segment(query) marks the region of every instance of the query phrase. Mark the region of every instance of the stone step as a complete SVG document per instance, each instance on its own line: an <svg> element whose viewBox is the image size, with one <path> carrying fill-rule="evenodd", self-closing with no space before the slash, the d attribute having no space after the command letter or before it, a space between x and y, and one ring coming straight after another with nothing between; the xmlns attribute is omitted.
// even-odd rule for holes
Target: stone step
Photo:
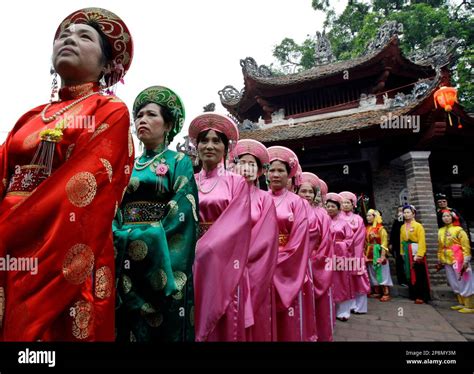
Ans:
<svg viewBox="0 0 474 374"><path fill-rule="evenodd" d="M454 293L450 287L446 285L435 285L431 287L432 295L433 300L443 300L456 301L456 298Z"/></svg>
<svg viewBox="0 0 474 374"><path fill-rule="evenodd" d="M408 298L409 296L409 291L408 287L404 287L397 284L393 284L395 285L392 287L391 286L390 294L394 297L401 297Z"/></svg>
<svg viewBox="0 0 474 374"><path fill-rule="evenodd" d="M431 283L431 296L434 301L439 300L443 300L454 301L456 300L455 295L451 288L445 284L436 284L430 277ZM394 284L390 291L391 295L395 297L397 296L407 298L409 297L409 288L399 285L396 276L392 276L392 280Z"/></svg>

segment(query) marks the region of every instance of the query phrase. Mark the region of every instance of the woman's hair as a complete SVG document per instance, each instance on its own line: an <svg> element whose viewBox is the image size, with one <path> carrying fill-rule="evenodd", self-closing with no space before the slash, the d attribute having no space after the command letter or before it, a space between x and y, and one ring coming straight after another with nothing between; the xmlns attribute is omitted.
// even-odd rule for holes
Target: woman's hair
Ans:
<svg viewBox="0 0 474 374"><path fill-rule="evenodd" d="M224 155L224 159L225 161L228 151L229 141L226 135L218 131L214 130L217 135L222 142L223 142L225 149ZM197 137L197 144L199 144L207 135L212 129L208 129L199 133Z"/></svg>
<svg viewBox="0 0 474 374"><path fill-rule="evenodd" d="M99 39L102 52L102 56L101 63L105 66L109 62L113 60L112 46L106 36L101 29L100 25L95 21L88 21L87 25L92 27L93 28L97 31L99 35Z"/></svg>
<svg viewBox="0 0 474 374"><path fill-rule="evenodd" d="M316 198L317 196L317 191L318 193L317 187L313 186L311 186L312 189L315 196L313 197ZM297 187L296 193L299 194L299 193L301 186L301 185Z"/></svg>
<svg viewBox="0 0 474 374"><path fill-rule="evenodd" d="M280 160L275 160L271 162L270 165L274 163L273 162L277 161L282 162L285 166L288 176L289 176L289 175L291 171L291 169L288 163L284 161Z"/></svg>
<svg viewBox="0 0 474 374"><path fill-rule="evenodd" d="M238 160L239 159L243 156L248 154L249 155L255 158L257 165L258 170L264 169L263 168L261 161L255 156L248 153L245 153L238 156Z"/></svg>
<svg viewBox="0 0 474 374"><path fill-rule="evenodd" d="M262 174L261 176L257 178L259 187L261 190L268 191L268 189L267 178L265 174Z"/></svg>
<svg viewBox="0 0 474 374"><path fill-rule="evenodd" d="M444 215L444 213L448 213L452 218L452 223L456 225L460 225L460 220L458 215L453 211L449 209L445 209L441 210L442 215Z"/></svg>
<svg viewBox="0 0 474 374"><path fill-rule="evenodd" d="M334 200L328 199L326 200L326 204L330 202L331 203L335 204L337 206L338 210L340 210L340 206L341 206L339 202Z"/></svg>
<svg viewBox="0 0 474 374"><path fill-rule="evenodd" d="M149 104L153 104L151 103L158 105L160 108L160 112L165 124L169 124L172 129L174 122L174 117L171 112L169 108L153 102L154 101L146 101L142 103L141 103L135 110L133 114L135 121L137 117L137 116L141 109L148 105Z"/></svg>

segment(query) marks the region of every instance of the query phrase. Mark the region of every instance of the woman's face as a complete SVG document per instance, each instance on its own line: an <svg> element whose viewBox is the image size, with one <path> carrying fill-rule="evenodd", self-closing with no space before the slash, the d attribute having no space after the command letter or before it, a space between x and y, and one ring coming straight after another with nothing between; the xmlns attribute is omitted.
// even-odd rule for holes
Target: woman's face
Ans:
<svg viewBox="0 0 474 374"><path fill-rule="evenodd" d="M288 179L288 175L287 171L286 166L283 162L276 160L271 163L268 173L269 178L270 182L270 187L272 191L276 191L281 190L287 187Z"/></svg>
<svg viewBox="0 0 474 374"><path fill-rule="evenodd" d="M442 216L442 218L443 222L447 225L452 223L453 219L452 215L450 213L446 212L444 212Z"/></svg>
<svg viewBox="0 0 474 374"><path fill-rule="evenodd" d="M441 199L437 201L438 204L438 208L442 209L447 208L448 204L448 203L446 199Z"/></svg>
<svg viewBox="0 0 474 374"><path fill-rule="evenodd" d="M352 200L347 199L343 199L342 204L342 210L345 212L352 212L353 210L353 205L351 201Z"/></svg>
<svg viewBox="0 0 474 374"><path fill-rule="evenodd" d="M370 213L367 213L366 217L367 221L369 224L373 223L374 219L374 215Z"/></svg>
<svg viewBox="0 0 474 374"><path fill-rule="evenodd" d="M256 158L253 155L247 154L240 156L238 162L235 166L234 171L239 174L243 176L248 182L252 182L256 180L258 175L258 167Z"/></svg>
<svg viewBox="0 0 474 374"><path fill-rule="evenodd" d="M64 81L78 84L93 81L97 83L102 73L103 65L103 54L101 46L99 33L91 26L83 24L73 24L63 31L54 42L53 47L53 55L52 60L54 68Z"/></svg>
<svg viewBox="0 0 474 374"><path fill-rule="evenodd" d="M218 164L223 160L225 152L225 146L221 139L218 135L215 130L209 130L206 136L201 139L198 144L198 152L200 160L205 164L212 168Z"/></svg>
<svg viewBox="0 0 474 374"><path fill-rule="evenodd" d="M155 148L159 145L164 143L165 137L165 133L169 131L170 125L165 123L161 113L161 107L155 103L149 103L139 110L136 116L135 122L135 126L138 139L144 143L147 148Z"/></svg>
<svg viewBox="0 0 474 374"><path fill-rule="evenodd" d="M414 218L414 215L411 209L407 208L403 210L403 215L405 220L410 220Z"/></svg>
<svg viewBox="0 0 474 374"><path fill-rule="evenodd" d="M318 187L317 193L315 197L315 202L318 206L321 205L322 201L322 195L320 190Z"/></svg>
<svg viewBox="0 0 474 374"><path fill-rule="evenodd" d="M303 183L302 183L299 189L298 194L300 196L305 199L311 204L313 204L315 197L314 190L311 184L307 182Z"/></svg>
<svg viewBox="0 0 474 374"><path fill-rule="evenodd" d="M329 215L329 216L333 217L337 215L339 213L339 209L336 204L333 204L335 203L329 201L329 202L326 203L326 209Z"/></svg>

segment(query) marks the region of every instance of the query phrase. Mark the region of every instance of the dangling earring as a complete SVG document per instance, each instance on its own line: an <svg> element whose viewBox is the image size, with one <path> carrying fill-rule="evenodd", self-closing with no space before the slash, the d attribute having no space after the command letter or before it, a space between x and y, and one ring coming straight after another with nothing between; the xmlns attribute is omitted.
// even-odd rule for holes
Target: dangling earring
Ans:
<svg viewBox="0 0 474 374"><path fill-rule="evenodd" d="M53 79L51 87L51 93L50 102L52 103L54 100L58 91L57 73L54 68L55 67L51 67L50 72L51 75L53 75Z"/></svg>
<svg viewBox="0 0 474 374"><path fill-rule="evenodd" d="M168 138L169 132L165 132L165 137L164 144L166 149L167 149L169 144L169 140Z"/></svg>
<svg viewBox="0 0 474 374"><path fill-rule="evenodd" d="M140 141L139 144L139 149L140 153L144 153L143 152L144 145L142 141Z"/></svg>
<svg viewBox="0 0 474 374"><path fill-rule="evenodd" d="M224 170L228 170L229 156L229 151L225 151L224 158Z"/></svg>
<svg viewBox="0 0 474 374"><path fill-rule="evenodd" d="M99 85L101 93L104 95L106 94L107 86L105 79L105 73L104 71L99 81Z"/></svg>
<svg viewBox="0 0 474 374"><path fill-rule="evenodd" d="M195 167L199 166L200 159L199 158L199 154L196 154L196 156L193 163Z"/></svg>
<svg viewBox="0 0 474 374"><path fill-rule="evenodd" d="M235 147L235 143L236 144L234 141L230 140L229 141L229 147L228 152L230 155L233 151Z"/></svg>

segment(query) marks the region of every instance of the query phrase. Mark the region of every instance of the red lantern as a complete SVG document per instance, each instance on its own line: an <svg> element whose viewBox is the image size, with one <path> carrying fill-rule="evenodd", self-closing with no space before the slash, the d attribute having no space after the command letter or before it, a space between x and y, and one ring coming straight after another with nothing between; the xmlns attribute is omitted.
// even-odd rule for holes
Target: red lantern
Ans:
<svg viewBox="0 0 474 374"><path fill-rule="evenodd" d="M434 99L435 107L441 106L448 114L449 121L451 126L452 126L451 118L449 113L452 109L454 104L458 102L457 97L457 90L452 87L441 86L434 94Z"/></svg>

